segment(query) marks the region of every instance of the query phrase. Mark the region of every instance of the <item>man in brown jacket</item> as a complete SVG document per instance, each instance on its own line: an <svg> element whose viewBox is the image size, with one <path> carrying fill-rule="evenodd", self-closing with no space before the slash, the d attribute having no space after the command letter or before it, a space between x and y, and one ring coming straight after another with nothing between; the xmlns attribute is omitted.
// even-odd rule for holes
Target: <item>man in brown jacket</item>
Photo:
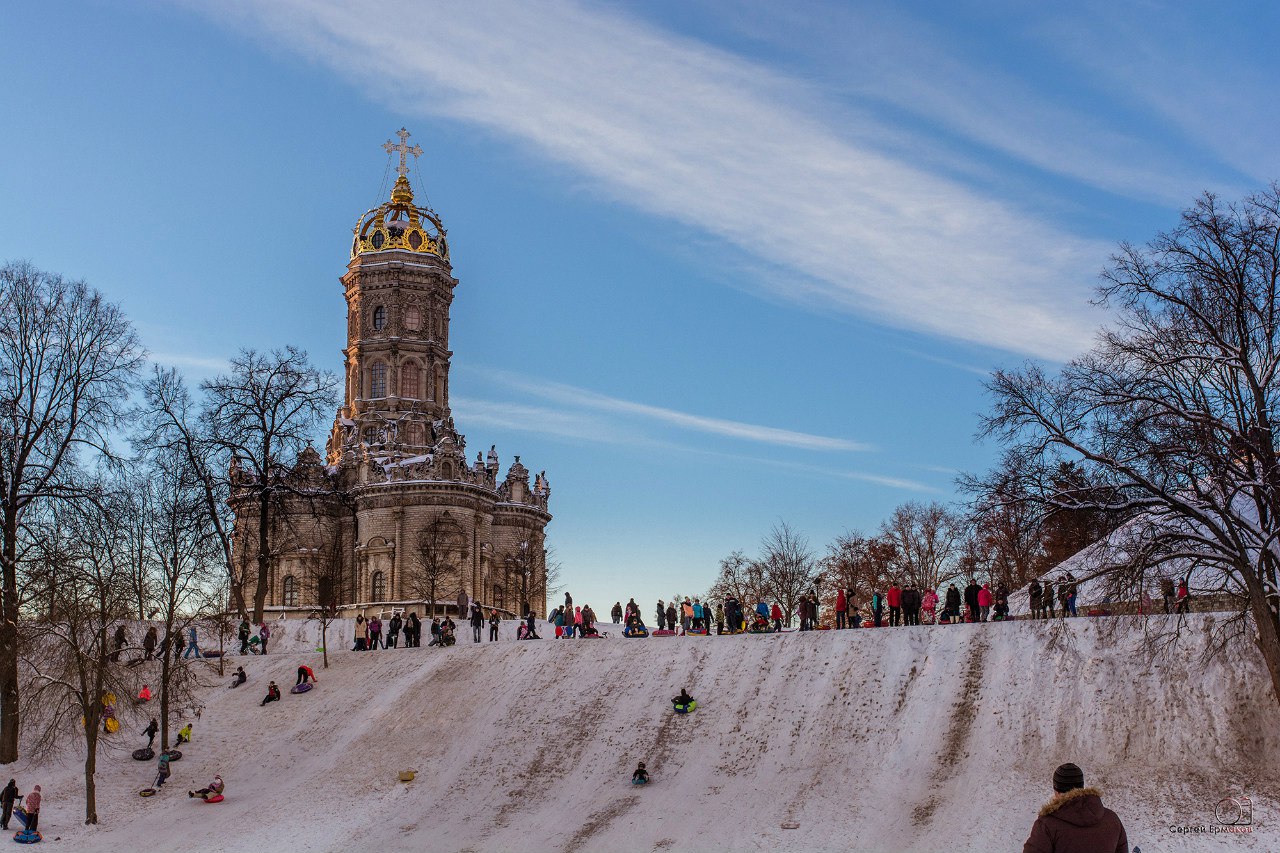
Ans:
<svg viewBox="0 0 1280 853"><path fill-rule="evenodd" d="M1068 763L1058 767L1053 776L1054 798L1042 808L1025 844L1023 853L1129 853L1126 831L1117 815L1102 805L1099 792L1093 788L1085 788L1083 772L1076 764Z"/></svg>

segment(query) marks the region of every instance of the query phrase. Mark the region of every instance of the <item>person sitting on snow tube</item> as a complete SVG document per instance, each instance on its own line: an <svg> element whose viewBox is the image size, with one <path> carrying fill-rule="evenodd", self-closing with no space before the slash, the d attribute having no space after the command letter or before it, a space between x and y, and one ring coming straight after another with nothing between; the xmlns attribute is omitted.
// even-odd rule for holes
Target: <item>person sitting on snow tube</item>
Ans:
<svg viewBox="0 0 1280 853"><path fill-rule="evenodd" d="M149 702L152 698L152 693L148 685L144 684L137 697L138 701L142 703Z"/></svg>
<svg viewBox="0 0 1280 853"><path fill-rule="evenodd" d="M674 709L676 713L688 713L696 708L696 701L688 694L686 689L682 688L679 695L672 699Z"/></svg>
<svg viewBox="0 0 1280 853"><path fill-rule="evenodd" d="M649 632L638 615L633 611L627 620L626 625L623 630L623 637L645 637L649 636Z"/></svg>
<svg viewBox="0 0 1280 853"><path fill-rule="evenodd" d="M632 783L642 785L648 783L648 775L645 767L645 763L641 760L633 774Z"/></svg>
<svg viewBox="0 0 1280 853"><path fill-rule="evenodd" d="M188 792L189 797L193 798L198 796L207 801L213 797L222 795L225 785L220 775L215 775L214 779L208 787Z"/></svg>
<svg viewBox="0 0 1280 853"><path fill-rule="evenodd" d="M259 706L265 706L268 702L280 701L281 697L281 693L278 687L274 681L271 681L269 685L267 694Z"/></svg>

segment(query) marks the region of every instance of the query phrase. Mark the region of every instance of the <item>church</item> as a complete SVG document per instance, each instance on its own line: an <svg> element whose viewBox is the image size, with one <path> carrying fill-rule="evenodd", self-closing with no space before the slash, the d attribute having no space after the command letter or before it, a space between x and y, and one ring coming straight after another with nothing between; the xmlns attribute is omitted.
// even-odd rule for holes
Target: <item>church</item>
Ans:
<svg viewBox="0 0 1280 853"><path fill-rule="evenodd" d="M347 306L347 339L344 363L345 392L322 456L309 447L280 476L283 487L271 509L271 552L266 605L274 612L306 614L322 603L348 616L406 609L456 613L460 601L476 601L509 615L546 614L546 530L550 487L545 472L533 477L517 455L502 476L495 446L468 459L465 436L457 431L450 410L450 308L458 281L453 277L446 231L439 216L428 207L415 205L406 158L422 154L401 128L398 143L383 146L400 163L389 200L358 218L345 274L340 278ZM257 584L257 498L245 488L247 475L233 469L230 504L235 513L234 556L242 589L250 601Z"/></svg>

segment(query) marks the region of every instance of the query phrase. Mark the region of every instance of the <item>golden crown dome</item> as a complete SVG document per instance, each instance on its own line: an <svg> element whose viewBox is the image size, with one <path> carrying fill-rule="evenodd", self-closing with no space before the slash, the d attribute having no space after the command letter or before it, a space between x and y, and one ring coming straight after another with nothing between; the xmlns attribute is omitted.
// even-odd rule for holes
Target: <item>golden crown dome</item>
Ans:
<svg viewBox="0 0 1280 853"><path fill-rule="evenodd" d="M390 201L368 211L360 217L355 228L351 257L370 253L396 250L433 255L448 263L449 257L446 232L438 215L429 208L414 206L412 188L406 176L400 173L391 192Z"/></svg>

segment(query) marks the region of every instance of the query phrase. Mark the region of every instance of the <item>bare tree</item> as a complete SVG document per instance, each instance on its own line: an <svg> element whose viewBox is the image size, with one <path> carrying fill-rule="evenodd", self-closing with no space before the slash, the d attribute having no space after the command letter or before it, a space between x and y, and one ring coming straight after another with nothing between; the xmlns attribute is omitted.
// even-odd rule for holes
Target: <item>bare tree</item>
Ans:
<svg viewBox="0 0 1280 853"><path fill-rule="evenodd" d="M19 591L18 586L19 541L26 514L38 501L77 498L83 489L67 472L79 449L109 455L108 435L118 426L143 352L133 329L118 307L80 281L73 282L21 262L0 266L0 599L0 764L18 759L19 709L18 662Z"/></svg>
<svg viewBox="0 0 1280 853"><path fill-rule="evenodd" d="M759 560L764 574L765 587L771 598L781 603L789 627L801 596L810 592L820 592L824 577L806 538L784 521L780 521L762 541Z"/></svg>
<svg viewBox="0 0 1280 853"><path fill-rule="evenodd" d="M943 584L959 576L957 561L964 535L965 527L961 519L945 505L937 502L926 505L915 502L908 502L897 507L881 527L881 537L893 543L898 562L897 571L899 578L919 588L936 590Z"/></svg>
<svg viewBox="0 0 1280 853"><path fill-rule="evenodd" d="M1066 460L1077 463L1099 487L1042 496L1048 506L1122 513L1136 527L1144 564L1194 568L1210 585L1230 592L1250 620L1278 702L1280 689L1280 477L1273 425L1280 409L1280 185L1233 205L1206 194L1184 213L1178 226L1142 247L1123 245L1103 275L1102 298L1118 312L1114 326L1102 332L1095 347L1052 376L1037 366L995 373L989 384L995 405L982 428L1036 463L1043 476Z"/></svg>
<svg viewBox="0 0 1280 853"><path fill-rule="evenodd" d="M415 544L416 565L413 572L406 579L409 587L415 597L427 600L430 604L430 618L435 619L438 594L443 590L451 590L460 576L461 566L469 554L464 528L446 511L419 531Z"/></svg>
<svg viewBox="0 0 1280 853"><path fill-rule="evenodd" d="M308 618L316 621L321 627L321 645L324 668L329 668L327 634L332 623L340 618L349 578L345 556L349 548L338 528L331 536L324 538L322 545L307 552L302 562L310 590L314 590L315 599Z"/></svg>
<svg viewBox="0 0 1280 853"><path fill-rule="evenodd" d="M210 423L199 416L184 380L176 369L157 366L144 384L139 421L147 427L135 439L143 453L166 449L181 456L186 467L197 480L202 501L200 507L193 507L193 522L209 530L218 546L223 566L228 576L232 600L238 613L248 614L243 591L243 579L233 556L234 519L230 504L230 457L222 443L216 441L207 433Z"/></svg>
<svg viewBox="0 0 1280 853"><path fill-rule="evenodd" d="M545 548L543 536L532 534L519 541L510 551L498 556L503 570L507 588L519 589L518 616L522 618L532 610L531 602L540 599L545 614L548 589L548 552ZM559 566L557 562L552 569L556 581L559 576Z"/></svg>
<svg viewBox="0 0 1280 853"><path fill-rule="evenodd" d="M843 534L830 544L823 562L829 582L835 587L851 591L855 597L871 593L885 586L898 564L898 551L893 541L883 536L867 537L857 531L850 531Z"/></svg>
<svg viewBox="0 0 1280 853"><path fill-rule="evenodd" d="M108 493L59 506L56 525L45 531L40 546L42 554L31 566L32 579L46 597L41 603L49 618L28 623L31 636L22 656L32 684L27 702L36 723L35 752L47 756L68 747L66 734L78 726L84 745L85 824L97 824L96 769L99 736L106 724L105 707L111 694L130 695L134 686L127 680L125 668L111 660L109 645L113 626L131 613L129 561Z"/></svg>
<svg viewBox="0 0 1280 853"><path fill-rule="evenodd" d="M707 593L705 600L709 602L722 601L731 596L749 610L757 600L768 599L770 590L766 578L766 571L763 562L748 557L741 550L737 550L721 559L719 571L715 581Z"/></svg>
<svg viewBox="0 0 1280 853"><path fill-rule="evenodd" d="M204 433L213 447L240 468L241 476L232 484L234 504L255 513L257 576L253 600L253 621L260 621L267 596L271 561L271 535L273 510L286 487L282 482L284 459L296 457L310 443L319 425L335 406L336 377L311 365L305 352L293 347L266 353L245 349L232 361L230 374L206 381L202 386L208 399L204 415Z"/></svg>
<svg viewBox="0 0 1280 853"><path fill-rule="evenodd" d="M177 639L209 600L209 592L217 586L215 568L220 558L216 536L207 523L202 483L185 455L177 448L159 448L144 458L145 484L140 500L130 502L145 507L145 528L148 553L149 586L154 592L155 615L164 625L158 689L162 748L168 749L171 710L191 695L192 673L176 655Z"/></svg>

